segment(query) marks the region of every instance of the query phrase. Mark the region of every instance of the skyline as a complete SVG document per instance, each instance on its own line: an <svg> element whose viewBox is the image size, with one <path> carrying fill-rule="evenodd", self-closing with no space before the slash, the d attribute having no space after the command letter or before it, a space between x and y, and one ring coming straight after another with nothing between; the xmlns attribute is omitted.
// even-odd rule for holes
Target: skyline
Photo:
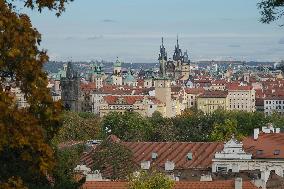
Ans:
<svg viewBox="0 0 284 189"><path fill-rule="evenodd" d="M268 25L258 22L261 16L257 7L257 0L245 1L221 0L214 2L207 0L201 2L197 0L157 0L153 2L149 0L140 1L136 0L127 0L119 1L115 0L97 1L76 0L66 6L66 11L57 19L54 12L44 11L41 15L35 11L24 10L31 18L32 22L42 35L42 48L47 49L51 60L59 60L89 61L93 59L113 61L118 57L124 62L157 62L160 44L163 36L168 56L172 56L178 34L180 46L183 51L188 50L190 59L194 61L203 60L230 60L253 61L279 61L284 58L284 42L283 27L278 27L279 23L273 23Z"/></svg>

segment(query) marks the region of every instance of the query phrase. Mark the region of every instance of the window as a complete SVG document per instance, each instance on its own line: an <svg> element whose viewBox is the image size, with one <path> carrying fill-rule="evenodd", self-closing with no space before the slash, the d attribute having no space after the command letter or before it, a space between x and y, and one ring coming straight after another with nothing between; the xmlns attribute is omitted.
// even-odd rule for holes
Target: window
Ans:
<svg viewBox="0 0 284 189"><path fill-rule="evenodd" d="M258 155L262 155L263 154L263 150L257 150L256 154Z"/></svg>
<svg viewBox="0 0 284 189"><path fill-rule="evenodd" d="M217 168L217 172L227 172L227 167L225 166L218 166Z"/></svg>

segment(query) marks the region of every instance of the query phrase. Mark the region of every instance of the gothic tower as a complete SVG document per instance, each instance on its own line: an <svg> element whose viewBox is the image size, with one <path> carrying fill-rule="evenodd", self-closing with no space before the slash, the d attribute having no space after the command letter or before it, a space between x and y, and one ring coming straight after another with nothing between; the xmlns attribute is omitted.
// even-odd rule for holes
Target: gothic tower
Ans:
<svg viewBox="0 0 284 189"><path fill-rule="evenodd" d="M81 102L80 100L81 96L80 83L80 79L78 76L77 71L76 73L73 69L73 66L71 62L68 62L66 74L66 77L62 77L60 83L62 92L61 93L61 98L65 109L68 110L77 112L81 111Z"/></svg>
<svg viewBox="0 0 284 189"><path fill-rule="evenodd" d="M169 79L165 78L159 78L155 80L155 95L156 99L157 99L163 103L164 103L166 107L165 114L164 116L168 117L172 117L173 116L172 107L171 90L171 81Z"/></svg>
<svg viewBox="0 0 284 189"><path fill-rule="evenodd" d="M162 45L160 47L160 52L158 60L159 60L160 68L160 75L161 77L165 77L166 75L166 67L167 59L167 55L163 42L163 37L162 39Z"/></svg>

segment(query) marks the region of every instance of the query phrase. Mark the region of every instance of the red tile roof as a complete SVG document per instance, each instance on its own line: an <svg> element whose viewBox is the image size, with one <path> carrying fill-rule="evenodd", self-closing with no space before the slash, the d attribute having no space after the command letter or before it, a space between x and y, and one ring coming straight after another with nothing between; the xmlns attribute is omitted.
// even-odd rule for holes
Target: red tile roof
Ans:
<svg viewBox="0 0 284 189"><path fill-rule="evenodd" d="M211 167L213 157L217 151L221 151L223 148L223 143L219 142L122 142L120 143L130 149L133 153L133 159L136 165L140 167L141 162L144 161L150 160L156 165L164 170L165 163L167 160L175 162L175 169L184 169L195 168L206 169ZM84 154L80 161L85 164L89 167L92 167L93 161L91 157L95 150L92 150L86 154ZM153 152L157 153L158 157L156 160L151 160L152 154ZM192 160L188 160L187 157L188 153L192 153Z"/></svg>
<svg viewBox="0 0 284 189"><path fill-rule="evenodd" d="M257 140L254 140L253 137L248 137L243 140L243 144L245 151L253 154L253 158L261 158L259 159L266 158L272 159L277 158L284 158L284 133L260 133ZM274 155L275 150L280 150L280 151L279 155ZM261 150L263 151L258 151Z"/></svg>
<svg viewBox="0 0 284 189"><path fill-rule="evenodd" d="M205 89L203 88L185 88L185 92L188 94L199 94L204 93Z"/></svg>
<svg viewBox="0 0 284 189"><path fill-rule="evenodd" d="M121 96L107 95L109 96L105 96L103 97L105 101L109 104L118 104L117 101L120 98L122 98L124 102L124 104L131 105L133 105L135 102L143 100L144 96Z"/></svg>
<svg viewBox="0 0 284 189"><path fill-rule="evenodd" d="M251 86L236 86L232 85L228 87L228 90L251 90L254 88Z"/></svg>
<svg viewBox="0 0 284 189"><path fill-rule="evenodd" d="M140 162L150 160L153 152L157 153L158 157L155 161L154 159L155 164L162 168L164 168L166 160L173 161L175 164L175 169L181 169L196 168L205 169L211 167L212 162L212 158L213 158L216 151L220 151L223 147L223 143L217 142L122 142L122 144L130 149L133 153L133 157L136 164L140 166ZM187 156L190 151L192 154L192 160L188 160Z"/></svg>
<svg viewBox="0 0 284 189"><path fill-rule="evenodd" d="M197 181L191 182L183 181L175 182L174 189L234 189L235 187L235 181L233 180L220 180L216 181L211 181L205 182ZM127 189L127 182L123 181L89 181L84 184L82 188L85 189ZM243 181L243 189L257 189L257 187L253 185L250 181Z"/></svg>
<svg viewBox="0 0 284 189"><path fill-rule="evenodd" d="M211 91L206 91L198 97L203 98L226 98L228 94L228 92L226 91L219 91L217 90L213 91L209 90Z"/></svg>

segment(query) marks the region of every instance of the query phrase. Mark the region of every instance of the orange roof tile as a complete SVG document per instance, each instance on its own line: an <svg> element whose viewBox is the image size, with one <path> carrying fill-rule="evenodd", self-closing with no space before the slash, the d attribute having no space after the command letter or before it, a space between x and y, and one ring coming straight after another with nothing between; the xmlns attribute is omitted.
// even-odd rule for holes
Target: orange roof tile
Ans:
<svg viewBox="0 0 284 189"><path fill-rule="evenodd" d="M217 181L213 181L205 182L197 181L191 182L183 181L175 182L174 189L234 189L235 185L234 180L219 180ZM82 188L85 189L127 189L127 187L128 183L124 181L89 181L84 184ZM253 185L250 181L243 181L243 189L257 189L257 187Z"/></svg>
<svg viewBox="0 0 284 189"><path fill-rule="evenodd" d="M245 151L253 154L253 158L261 158L259 159L266 158L272 159L277 158L284 158L284 133L260 133L257 140L256 139L255 141L253 137L248 137L243 140L243 144ZM278 155L274 155L275 150L280 150L280 152ZM261 150L263 151L258 151Z"/></svg>

